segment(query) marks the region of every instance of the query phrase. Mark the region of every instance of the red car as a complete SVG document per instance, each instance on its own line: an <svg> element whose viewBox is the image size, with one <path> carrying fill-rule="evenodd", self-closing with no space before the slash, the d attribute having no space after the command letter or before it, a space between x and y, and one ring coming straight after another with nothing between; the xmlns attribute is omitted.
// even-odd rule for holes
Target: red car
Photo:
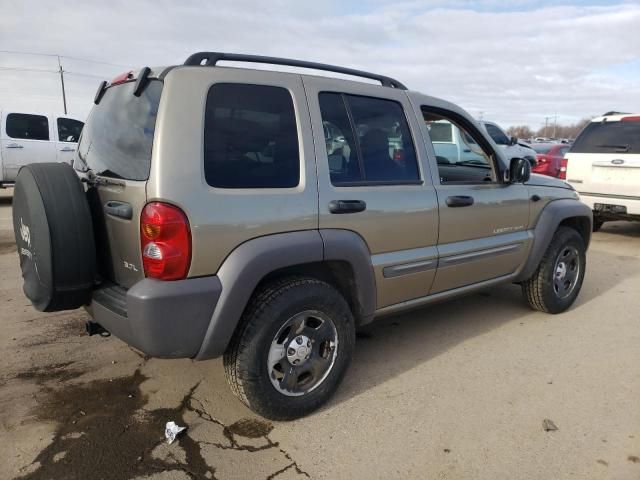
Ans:
<svg viewBox="0 0 640 480"><path fill-rule="evenodd" d="M536 152L536 158L537 162L536 166L532 168L533 173L537 173L562 179L566 179L567 161L563 156L570 150L570 145L555 143L543 143L535 144L530 145Z"/></svg>

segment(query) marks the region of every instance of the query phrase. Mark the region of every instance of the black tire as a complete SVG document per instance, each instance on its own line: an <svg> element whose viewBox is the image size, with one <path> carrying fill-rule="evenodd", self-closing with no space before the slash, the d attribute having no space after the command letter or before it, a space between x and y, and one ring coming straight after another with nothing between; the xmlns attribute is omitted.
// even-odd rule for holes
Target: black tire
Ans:
<svg viewBox="0 0 640 480"><path fill-rule="evenodd" d="M593 221L592 231L595 232L599 231L602 227L604 223L604 220L601 220L595 217L594 216Z"/></svg>
<svg viewBox="0 0 640 480"><path fill-rule="evenodd" d="M13 225L24 283L22 289L37 310L49 312L74 309L89 303L96 273L96 257L92 221L84 190L75 172L67 163L40 163L27 165L21 168L16 179L13 202Z"/></svg>
<svg viewBox="0 0 640 480"><path fill-rule="evenodd" d="M567 227L559 227L545 253L537 269L529 279L522 283L522 291L531 308L544 312L554 314L563 312L572 305L580 291L584 277L586 265L586 250L582 236L574 229ZM557 284L562 282L568 276L559 277L558 273L563 273L558 262L562 263L562 256L567 256L567 252L575 252L575 256L578 270L575 274L575 282L572 287L566 287L570 291L559 290ZM568 273L572 271L570 267L565 267L564 271Z"/></svg>
<svg viewBox="0 0 640 480"><path fill-rule="evenodd" d="M353 316L345 299L330 285L317 279L304 277L291 277L266 285L254 294L224 356L224 364L226 377L235 395L254 412L273 420L291 420L307 415L322 406L336 391L351 361L355 340L355 330ZM318 311L330 319L337 335L336 351L332 365L326 374L312 390L298 396L289 396L277 390L272 381L272 374L267 364L272 343L283 327L298 314L310 310ZM296 368L290 363L286 363L288 368Z"/></svg>

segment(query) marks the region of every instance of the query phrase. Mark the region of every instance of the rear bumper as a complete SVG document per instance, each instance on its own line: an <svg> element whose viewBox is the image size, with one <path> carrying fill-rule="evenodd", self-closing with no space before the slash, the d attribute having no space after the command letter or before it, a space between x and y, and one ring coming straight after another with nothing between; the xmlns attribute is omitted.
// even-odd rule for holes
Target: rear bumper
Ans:
<svg viewBox="0 0 640 480"><path fill-rule="evenodd" d="M626 215L623 214L619 215L608 213L604 216L613 217L625 218L629 216L640 216L640 198L609 195L597 195L586 193L580 193L580 200L584 203L588 205L591 209L595 211L595 204L618 205L626 207Z"/></svg>
<svg viewBox="0 0 640 480"><path fill-rule="evenodd" d="M201 346L222 290L220 280L215 276L175 281L160 281L146 278L127 290L117 286L107 286L94 291L92 302L87 308L94 320L115 336L150 356L164 358L190 358L195 357Z"/></svg>

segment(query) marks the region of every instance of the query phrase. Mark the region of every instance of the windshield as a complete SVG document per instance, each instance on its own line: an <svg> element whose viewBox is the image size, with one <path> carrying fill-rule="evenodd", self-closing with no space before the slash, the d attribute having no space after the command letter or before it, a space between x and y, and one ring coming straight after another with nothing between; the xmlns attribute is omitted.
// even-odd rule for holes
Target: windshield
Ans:
<svg viewBox="0 0 640 480"><path fill-rule="evenodd" d="M640 153L640 121L614 121L612 122L593 122L587 125L570 148L571 153Z"/></svg>
<svg viewBox="0 0 640 480"><path fill-rule="evenodd" d="M150 171L151 155L158 107L163 86L162 81L152 80L139 98L133 95L134 81L108 88L99 104L94 107L83 130L78 150L79 161L75 167L82 170L91 169L96 175L100 175L131 180L147 180Z"/></svg>

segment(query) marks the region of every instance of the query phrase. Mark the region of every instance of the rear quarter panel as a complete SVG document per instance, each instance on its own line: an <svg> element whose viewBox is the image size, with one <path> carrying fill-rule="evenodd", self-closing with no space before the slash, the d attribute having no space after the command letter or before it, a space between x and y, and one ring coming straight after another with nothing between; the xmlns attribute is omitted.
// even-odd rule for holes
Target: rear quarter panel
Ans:
<svg viewBox="0 0 640 480"><path fill-rule="evenodd" d="M236 247L253 238L278 233L314 229L318 229L318 191L315 173L315 160L309 115L301 77L281 73L230 68L178 67L167 74L158 116L150 176L147 185L147 201L165 201L176 205L184 211L189 219L192 235L192 258L189 277L215 274L224 260ZM209 88L216 83L238 83L286 87L292 96L296 118L301 164L299 185L293 188L277 189L222 189L207 185L204 172L204 125L206 101Z"/></svg>

